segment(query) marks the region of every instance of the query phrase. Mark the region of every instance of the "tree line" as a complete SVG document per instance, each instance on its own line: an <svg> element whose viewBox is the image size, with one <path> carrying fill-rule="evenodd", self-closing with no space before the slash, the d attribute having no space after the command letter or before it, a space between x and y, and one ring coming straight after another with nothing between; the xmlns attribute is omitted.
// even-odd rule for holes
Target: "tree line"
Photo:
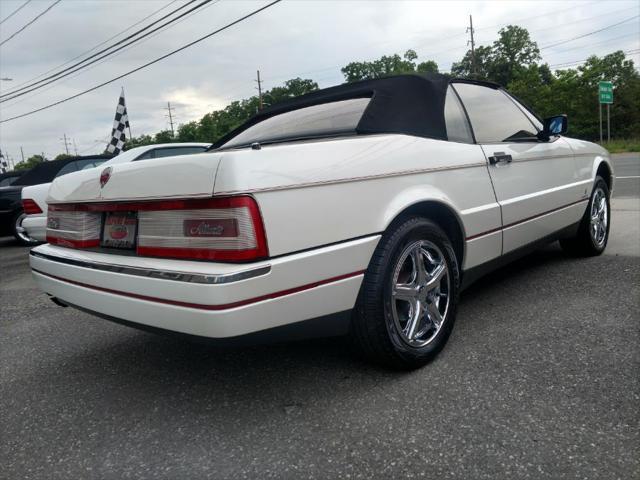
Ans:
<svg viewBox="0 0 640 480"><path fill-rule="evenodd" d="M614 138L640 138L640 76L632 60L627 59L622 50L600 57L592 55L579 67L552 70L548 64L543 63L539 47L525 28L511 25L499 30L498 39L491 44L478 46L472 53L469 49L460 61L453 63L449 75L453 77L492 81L505 87L542 117L563 113L569 116L569 136L593 141L599 139L598 98L598 82L603 80L612 81L614 86L614 104L611 108L611 131ZM163 130L151 135L143 135L129 139L125 148L158 143L183 142L214 142L247 120L258 111L260 102L258 95L232 102L225 108L207 113L200 119L179 125L175 134L168 130ZM404 54L386 55L372 61L354 61L341 68L345 83L400 74L438 72L440 67L432 60L419 62L417 52L408 49ZM319 89L318 83L311 79L293 78L263 93L263 103L270 105Z"/></svg>

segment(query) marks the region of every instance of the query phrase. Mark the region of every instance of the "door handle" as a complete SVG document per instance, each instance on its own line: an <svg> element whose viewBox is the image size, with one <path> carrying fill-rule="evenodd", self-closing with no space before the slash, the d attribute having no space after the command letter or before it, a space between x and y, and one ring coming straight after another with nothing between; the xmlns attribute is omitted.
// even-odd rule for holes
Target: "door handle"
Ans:
<svg viewBox="0 0 640 480"><path fill-rule="evenodd" d="M494 155L489 157L489 161L491 165L496 165L500 163L511 163L512 161L512 157L510 154L506 154L503 152L494 152Z"/></svg>

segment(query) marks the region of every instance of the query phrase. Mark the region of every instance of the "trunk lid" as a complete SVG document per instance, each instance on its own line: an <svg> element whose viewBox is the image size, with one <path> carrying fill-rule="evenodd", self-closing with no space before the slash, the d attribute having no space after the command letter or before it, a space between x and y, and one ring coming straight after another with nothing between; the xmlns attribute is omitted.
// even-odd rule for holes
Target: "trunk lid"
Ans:
<svg viewBox="0 0 640 480"><path fill-rule="evenodd" d="M102 202L136 200L145 200L171 198L192 198L212 196L214 181L222 153L204 153L116 164L106 163L98 167L69 174L59 178L53 182L49 191L48 203Z"/></svg>

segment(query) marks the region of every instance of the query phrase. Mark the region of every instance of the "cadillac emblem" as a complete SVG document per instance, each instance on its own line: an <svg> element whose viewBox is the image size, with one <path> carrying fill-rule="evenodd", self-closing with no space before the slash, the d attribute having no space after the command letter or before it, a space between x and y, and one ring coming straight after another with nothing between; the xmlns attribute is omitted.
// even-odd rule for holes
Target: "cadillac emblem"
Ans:
<svg viewBox="0 0 640 480"><path fill-rule="evenodd" d="M100 176L100 180L99 178L101 188L103 188L109 180L111 176L112 169L111 167L107 167L101 172Z"/></svg>

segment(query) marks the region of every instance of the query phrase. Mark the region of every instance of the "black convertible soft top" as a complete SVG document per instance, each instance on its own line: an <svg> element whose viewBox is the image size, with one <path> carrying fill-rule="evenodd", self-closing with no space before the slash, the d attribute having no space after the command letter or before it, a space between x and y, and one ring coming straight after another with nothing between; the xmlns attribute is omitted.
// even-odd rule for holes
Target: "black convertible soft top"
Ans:
<svg viewBox="0 0 640 480"><path fill-rule="evenodd" d="M493 88L499 88L497 84L460 79L456 79L440 74L405 74L395 76L349 83L315 91L274 105L263 110L213 144L211 149L217 149L244 130L268 118L290 111L315 105L357 98L372 98L356 128L356 133L368 134L375 133L397 133L446 140L447 136L444 114L445 99L449 83L456 82L480 83Z"/></svg>
<svg viewBox="0 0 640 480"><path fill-rule="evenodd" d="M77 160L96 159L110 159L112 155L91 155L87 156L77 156L59 160L47 161L40 163L25 173L14 182L11 186L26 186L52 182L60 170L67 164Z"/></svg>

